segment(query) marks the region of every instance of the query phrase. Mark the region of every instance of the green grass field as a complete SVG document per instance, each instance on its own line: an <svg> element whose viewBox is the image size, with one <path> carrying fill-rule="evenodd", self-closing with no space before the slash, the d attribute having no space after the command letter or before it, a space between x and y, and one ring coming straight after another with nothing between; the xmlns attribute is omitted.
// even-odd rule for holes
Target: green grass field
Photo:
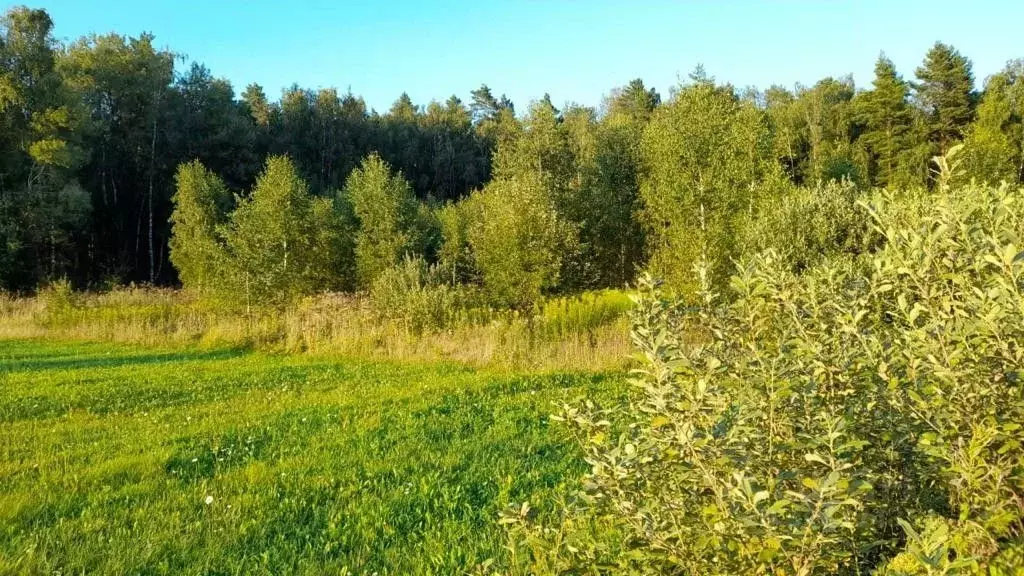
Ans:
<svg viewBox="0 0 1024 576"><path fill-rule="evenodd" d="M297 573L460 574L486 559L501 556L504 538L496 522L498 511L510 502L535 501L576 481L585 465L563 430L546 422L554 401L582 396L618 399L626 389L620 374L508 374L480 371L450 364L404 364L309 356L277 356L232 349L152 349L102 343L56 343L37 340L0 341L0 573L99 574L186 574Z"/></svg>

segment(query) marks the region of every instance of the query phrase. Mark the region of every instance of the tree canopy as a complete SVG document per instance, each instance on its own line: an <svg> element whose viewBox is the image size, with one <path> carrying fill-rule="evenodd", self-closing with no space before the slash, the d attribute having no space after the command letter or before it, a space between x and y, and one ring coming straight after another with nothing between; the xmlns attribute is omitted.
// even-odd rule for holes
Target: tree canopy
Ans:
<svg viewBox="0 0 1024 576"><path fill-rule="evenodd" d="M717 278L761 212L793 200L790 188L848 180L854 187L931 188L930 159L963 142L963 173L978 180L1020 182L1024 172L1024 64L1014 60L976 92L971 62L953 46L935 43L908 81L884 54L877 60L872 84L859 89L850 77L829 77L810 85L740 90L713 80L702 68L663 96L638 77L610 90L598 107L556 102L547 94L519 106L488 84L431 102L416 102L404 92L384 111L373 110L354 92L294 85L273 96L253 82L241 92L201 63L182 60L147 35L93 34L63 44L53 37L53 22L44 10L9 8L0 23L0 288L27 291L63 276L84 287L138 282L206 288L231 261L236 279L249 275L249 294L282 291L284 300L319 289L369 289L374 279L410 256L439 267L451 282L481 286L503 303L518 306L542 293L617 286L633 282L639 270L654 269L685 293L692 264L707 257ZM528 261L499 248L506 241L557 246L559 252ZM525 296L497 291L496 271L530 271Z"/></svg>

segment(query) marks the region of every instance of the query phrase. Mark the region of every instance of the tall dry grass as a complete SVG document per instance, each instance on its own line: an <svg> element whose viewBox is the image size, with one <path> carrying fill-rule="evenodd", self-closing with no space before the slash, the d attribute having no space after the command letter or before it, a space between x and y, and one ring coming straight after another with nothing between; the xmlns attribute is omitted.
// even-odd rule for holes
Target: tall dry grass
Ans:
<svg viewBox="0 0 1024 576"><path fill-rule="evenodd" d="M223 310L184 290L130 287L102 293L77 293L59 282L33 297L0 296L0 338L52 338L160 345L237 346L275 352L329 354L415 361L452 361L476 367L522 370L611 370L624 368L631 351L626 313L631 304L627 294L620 291L604 291L546 301L527 313L478 307L458 309L444 325L427 328L378 308L370 297L328 293L309 298L282 311L261 311L248 314Z"/></svg>

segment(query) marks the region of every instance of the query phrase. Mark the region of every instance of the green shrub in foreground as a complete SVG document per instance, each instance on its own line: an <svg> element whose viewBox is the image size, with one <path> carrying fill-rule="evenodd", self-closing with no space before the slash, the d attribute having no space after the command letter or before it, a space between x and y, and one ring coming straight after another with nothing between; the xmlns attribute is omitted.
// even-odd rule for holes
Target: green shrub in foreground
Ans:
<svg viewBox="0 0 1024 576"><path fill-rule="evenodd" d="M633 338L644 366L636 374L637 398L621 412L566 405L560 415L578 436L591 466L578 497L566 504L561 522L533 525L524 506L513 509L501 520L510 526L514 573L745 574L1019 574L1024 548L1024 450L1021 445L1024 410L1020 373L1024 358L1023 252L1024 190L971 187L918 199L880 195L866 208L883 243L877 251L856 260L836 259L797 275L771 250L745 261L731 279L732 303L720 303L700 265L701 305L690 311L662 299L651 281L644 282L634 315ZM699 346L684 346L680 324L691 317L704 325L708 339Z"/></svg>

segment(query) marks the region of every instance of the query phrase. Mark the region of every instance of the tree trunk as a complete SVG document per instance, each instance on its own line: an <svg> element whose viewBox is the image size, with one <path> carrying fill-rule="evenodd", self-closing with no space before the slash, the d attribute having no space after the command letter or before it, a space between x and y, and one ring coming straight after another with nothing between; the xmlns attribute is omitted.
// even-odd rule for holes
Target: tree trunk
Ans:
<svg viewBox="0 0 1024 576"><path fill-rule="evenodd" d="M149 281L151 285L155 282L154 234L153 205L153 194L155 163L155 152L157 121L157 110L154 110L151 137L151 150L149 172L148 201L148 245L149 267ZM156 101L157 109L159 105L159 96L157 96Z"/></svg>

